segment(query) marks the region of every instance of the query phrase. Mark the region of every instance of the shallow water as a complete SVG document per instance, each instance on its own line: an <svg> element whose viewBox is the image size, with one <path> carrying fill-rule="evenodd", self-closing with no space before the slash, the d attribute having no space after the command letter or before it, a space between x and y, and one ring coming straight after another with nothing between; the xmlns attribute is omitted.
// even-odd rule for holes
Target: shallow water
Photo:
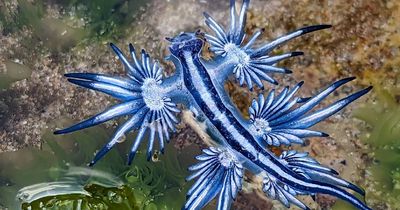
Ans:
<svg viewBox="0 0 400 210"><path fill-rule="evenodd" d="M126 154L131 145L134 134L127 135L121 143L93 168L87 167L94 154L107 140L121 121L116 121L90 129L63 136L54 136L51 131L70 125L104 109L114 103L109 97L70 85L62 75L67 72L94 72L112 74L123 74L123 68L107 46L112 41L125 50L130 42L139 48L145 48L166 67L167 74L173 72L172 63L161 60L168 54L164 37L173 36L182 31L206 30L202 15L202 11L207 11L223 23L227 22L228 1L138 0L95 0L84 3L74 0L6 0L0 2L0 139L0 208L21 209L180 209L185 200L185 194L190 184L183 180L188 174L186 169L205 145L201 138L200 126L184 115L178 131L166 149L166 155L156 154L147 162L144 152L139 153L131 167L126 165ZM340 91L325 104L356 89L370 85L375 87L372 93L316 127L330 134L330 139L311 139L306 147L297 149L310 152L319 161L338 170L343 177L365 188L367 193L366 200L373 209L399 209L400 187L400 43L400 5L396 0L382 1L355 0L351 1L317 1L307 0L294 4L290 2L254 0L251 5L247 29L249 33L259 28L266 28L263 40L268 40L306 25L325 23L333 24L333 28L291 42L277 51L300 50L307 52L304 57L282 63L295 71L290 77L277 77L281 87L305 80L304 95L309 95L333 81L348 76L358 76L356 83ZM260 192L250 187L236 199L233 209L281 209L281 205L265 198ZM245 115L251 99L257 95L238 86L233 80L226 85L234 102ZM313 209L352 209L330 197L318 196L316 203L306 197L303 201ZM210 203L209 208L214 209L216 203Z"/></svg>
<svg viewBox="0 0 400 210"><path fill-rule="evenodd" d="M118 148L107 155L106 160L92 168L85 166L91 159L94 151L101 147L110 133L104 131L104 128L93 128L67 137L55 137L50 133L46 133L43 137L44 142L41 149L31 148L24 149L14 152L5 152L0 154L0 160L2 183L0 194L2 205L17 209L22 204L23 209L36 209L40 207L46 209L68 209L72 206L80 206L73 209L144 209L155 209L150 207L155 205L159 209L180 209L181 204L184 200L184 193L187 186L184 179L187 174L185 169L191 161L176 153L171 153L166 156L153 155L152 162L147 161L144 153L139 153L131 168L125 165L124 149ZM169 196L182 194L181 198L174 198L172 202L168 202ZM199 151L188 148L191 152ZM172 150L173 145L166 147Z"/></svg>

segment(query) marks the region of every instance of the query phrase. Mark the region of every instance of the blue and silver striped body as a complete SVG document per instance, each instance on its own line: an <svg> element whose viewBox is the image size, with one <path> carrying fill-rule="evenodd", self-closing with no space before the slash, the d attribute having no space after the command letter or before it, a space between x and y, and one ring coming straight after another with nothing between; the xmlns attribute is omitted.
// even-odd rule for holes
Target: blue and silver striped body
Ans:
<svg viewBox="0 0 400 210"><path fill-rule="evenodd" d="M183 209L201 209L218 195L218 209L228 209L242 186L244 171L248 170L263 179L262 190L272 199L277 199L288 208L292 204L302 209L309 208L295 197L303 194L313 196L317 193L329 194L347 201L360 209L371 209L345 189L349 189L364 196L364 190L338 177L337 171L321 165L307 154L292 150L284 151L279 157L268 150L267 146L303 144L306 137L324 137L328 134L308 129L317 123L339 111L350 103L368 92L372 87L364 89L319 110L312 111L322 100L339 87L355 78L348 78L337 81L313 97L307 98L294 97L303 82L290 89L286 87L277 95L272 89L267 96L261 95L253 101L249 109L250 120L243 118L222 86L232 72L242 85L246 84L251 91L254 84L263 88L263 80L277 85L271 74L276 73L291 73L286 69L277 67L276 63L284 59L303 54L299 51L278 55L268 55L274 48L294 38L313 31L328 28L328 24L306 27L295 31L257 48L252 47L262 31L258 31L245 43L244 29L249 0L244 0L239 15L236 14L235 1L231 0L231 24L227 32L209 15L205 14L207 24L215 35L197 33L183 33L173 38L169 38L171 58L177 68L174 75L163 80L161 70L157 63L152 61L143 49L140 60L136 57L135 50L130 44L131 61L129 61L115 45L110 45L127 69L127 78L118 78L97 74L74 73L65 75L75 84L100 91L119 99L121 103L89 119L63 130L56 131L56 134L68 133L104 122L123 115L131 116L126 123L120 127L110 142L99 151L90 165L94 165L100 159L116 144L121 136L129 131L137 129L138 133L128 158L130 165L146 131L149 133L148 156L152 155L154 140L158 137L159 147L163 153L164 139L168 142L170 131L174 131L177 120L175 114L180 111L175 104L181 104L203 118L210 132L216 137L215 144L195 158L200 162L189 168L193 173L187 180L197 179L188 193L188 199ZM209 42L215 57L210 61L206 61L201 58L201 52L205 41Z"/></svg>

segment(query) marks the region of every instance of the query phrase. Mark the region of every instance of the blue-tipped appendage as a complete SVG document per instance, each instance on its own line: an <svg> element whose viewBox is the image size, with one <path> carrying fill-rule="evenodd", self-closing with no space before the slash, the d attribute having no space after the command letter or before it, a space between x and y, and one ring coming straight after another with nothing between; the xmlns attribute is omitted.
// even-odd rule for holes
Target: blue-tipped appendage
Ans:
<svg viewBox="0 0 400 210"><path fill-rule="evenodd" d="M258 100L254 99L249 109L250 119L248 125L248 129L252 131L263 146L268 145L275 146L297 144L303 144L306 137L325 137L329 135L319 131L310 130L309 128L321 121L327 118L341 110L347 105L370 91L372 87L369 87L337 101L326 107L315 111L310 111L335 90L341 86L353 80L354 76L337 81L316 95L305 100L299 97L294 97L295 93L301 88L304 82L301 82L291 89L287 87L283 89L280 93L275 95L275 90L271 90L265 98L263 94L259 95Z"/></svg>
<svg viewBox="0 0 400 210"><path fill-rule="evenodd" d="M224 77L221 80L227 79L228 73L233 73L241 85L246 84L250 90L254 84L260 87L264 86L262 81L266 81L273 84L279 84L276 80L272 78L272 73L280 73L287 74L293 71L276 66L277 63L288 58L303 55L303 52L293 52L276 55L268 55L277 47L295 38L314 31L325 29L331 27L330 25L317 25L305 27L294 31L258 47L253 46L264 30L262 29L257 31L246 41L245 37L246 15L249 5L250 0L244 0L242 4L239 16L236 11L235 0L230 0L230 24L226 32L223 27L207 13L204 13L206 25L213 31L215 35L206 34L205 38L211 44L210 50L220 57L215 59L221 59L228 63L233 63L232 68L215 73L220 77Z"/></svg>
<svg viewBox="0 0 400 210"><path fill-rule="evenodd" d="M113 44L109 44L124 65L128 75L125 78L91 73L70 73L65 75L71 83L107 94L121 101L122 102L111 107L103 112L70 127L62 130L55 131L55 134L64 134L91 127L122 116L129 116L129 118L124 124L119 127L110 140L95 156L89 165L93 165L107 153L113 146L119 142L127 132L137 129L138 132L128 157L128 163L131 163L147 131L149 132L147 155L148 159L151 157L154 147L156 136L158 137L159 148L161 152L164 152L164 140L169 141L169 132L175 130L175 125L179 122L174 115L180 111L167 95L165 89L162 84L162 71L157 62L152 62L147 53L143 49L141 52L141 61L136 57L135 50L131 44L129 45L132 61L130 61L123 55L122 51Z"/></svg>
<svg viewBox="0 0 400 210"><path fill-rule="evenodd" d="M201 209L215 197L219 194L218 199L218 210L229 209L232 202L235 199L238 192L242 187L242 183L244 170L242 165L237 160L232 152L229 150L212 147L203 150L203 154L196 157L199 162L188 169L194 173L187 178L187 181L197 178L197 180L187 193L187 201L183 209Z"/></svg>

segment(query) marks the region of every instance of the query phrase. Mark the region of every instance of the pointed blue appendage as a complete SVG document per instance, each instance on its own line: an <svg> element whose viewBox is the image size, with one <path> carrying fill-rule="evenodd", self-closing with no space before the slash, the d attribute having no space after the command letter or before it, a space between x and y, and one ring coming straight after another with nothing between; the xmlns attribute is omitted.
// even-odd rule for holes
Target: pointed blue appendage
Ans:
<svg viewBox="0 0 400 210"><path fill-rule="evenodd" d="M308 153L297 152L293 150L283 151L279 157L281 162L290 169L306 179L328 184L347 188L353 190L363 196L365 195L364 190L349 182L338 177L337 178L338 173L332 169L322 165L314 159L308 156ZM288 208L292 204L302 209L308 210L309 208L299 200L296 197L300 195L310 195L314 197L316 194L298 190L294 187L290 186L268 174L264 174L263 185L262 189L269 198L280 201L285 206Z"/></svg>
<svg viewBox="0 0 400 210"><path fill-rule="evenodd" d="M109 44L124 65L127 71L127 78L90 73L69 73L65 75L71 83L107 94L121 101L121 103L113 106L103 112L70 127L62 130L55 131L54 134L63 134L72 132L94 126L119 117L126 116L130 117L125 123L119 127L110 140L95 156L90 165L93 165L118 143L127 132L138 129L138 133L130 152L128 159L130 165L147 131L149 135L147 151L147 157L150 158L152 154L155 142L156 136L158 136L159 148L164 153L164 139L169 142L169 130L175 131L175 127L178 121L174 115L180 111L175 104L165 94L162 85L162 71L157 62L153 62L144 50L141 51L141 60L136 57L135 50L131 44L129 45L132 61L128 61L119 48L112 44Z"/></svg>
<svg viewBox="0 0 400 210"><path fill-rule="evenodd" d="M294 150L287 151L283 151L279 158L283 161L286 166L305 178L334 185L343 187L348 188L358 193L363 196L366 194L364 190L349 182L338 177L337 178L338 173L334 170L325 166L323 166L313 158L309 157L307 152L298 152Z"/></svg>
<svg viewBox="0 0 400 210"><path fill-rule="evenodd" d="M189 181L196 178L197 180L189 190L187 194L187 200L183 209L201 209L215 197L219 194L217 210L224 210L229 209L232 202L235 198L240 189L241 191L243 175L243 166L239 163L231 152L225 149L211 147L203 150L203 153L195 158L201 162L199 162L188 169L194 173L186 179Z"/></svg>
<svg viewBox="0 0 400 210"><path fill-rule="evenodd" d="M318 30L325 29L331 27L330 25L317 25L301 28L278 38L270 42L257 47L253 46L264 30L259 30L253 34L250 38L246 39L245 34L246 16L250 0L244 0L241 7L239 14L237 14L235 6L235 0L230 0L230 24L226 32L223 27L208 14L204 13L206 19L205 22L209 28L213 31L215 35L206 34L205 38L211 44L210 50L219 56L226 57L230 60L235 60L236 65L233 67L232 72L239 81L240 85L246 83L249 89L252 89L254 82L258 87L263 87L262 81L264 80L274 84L279 84L276 80L271 77L271 73L291 73L290 70L276 66L277 63L285 59L304 54L301 52L292 52L279 55L268 55L277 47L299 36Z"/></svg>
<svg viewBox="0 0 400 210"><path fill-rule="evenodd" d="M372 87L364 89L342 99L324 108L310 112L315 107L324 99L335 90L346 83L354 79L353 77L340 80L334 83L318 94L308 99L304 102L304 98L294 97L295 93L299 90L303 83L303 81L291 89L287 87L283 89L280 93L276 95L274 90L270 91L266 98L260 93L258 100L254 99L249 109L250 120L249 123L249 129L258 137L260 144L278 146L280 145L303 144L306 137L323 137L329 135L320 131L309 130L310 127L336 113L352 102L370 91Z"/></svg>
<svg viewBox="0 0 400 210"><path fill-rule="evenodd" d="M267 174L264 176L262 189L265 194L271 199L280 201L285 207L289 208L291 204L293 204L304 210L309 210L309 208L299 200L295 196L302 195L305 193L300 192L280 181L274 177Z"/></svg>

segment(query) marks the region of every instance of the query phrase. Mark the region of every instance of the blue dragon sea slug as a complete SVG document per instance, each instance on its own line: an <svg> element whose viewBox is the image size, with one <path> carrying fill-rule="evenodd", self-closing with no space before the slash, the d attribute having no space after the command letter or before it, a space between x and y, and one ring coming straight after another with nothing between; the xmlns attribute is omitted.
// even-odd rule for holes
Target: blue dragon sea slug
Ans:
<svg viewBox="0 0 400 210"><path fill-rule="evenodd" d="M230 25L226 30L209 15L205 13L205 22L213 34L193 33L183 33L173 38L166 38L170 43L169 50L171 54L169 58L176 67L174 75L163 79L163 68L143 50L138 55L133 46L129 44L130 60L112 43L111 47L125 67L127 77L119 77L90 73L69 73L65 75L71 83L105 93L118 99L120 103L86 120L65 129L56 131L55 134L65 134L99 124L121 116L129 116L128 120L120 126L106 145L99 150L90 164L92 166L117 144L120 138L129 131L137 130L137 134L128 156L128 164L132 163L134 157L147 132L147 154L150 159L156 143L161 152L164 152L164 144L170 140L169 133L174 130L178 122L177 115L180 111L177 103L190 110L205 123L215 139L214 145L206 149L197 157L198 163L188 169L193 172L186 180L196 180L187 193L187 200L182 209L201 209L218 195L218 209L228 209L242 187L244 172L246 170L263 179L262 189L269 198L278 200L288 208L292 204L302 209L309 208L295 197L300 196L313 196L317 193L328 194L347 201L359 209L371 209L347 189L364 196L365 192L360 188L349 182L340 178L335 170L321 165L306 153L291 150L285 151L279 156L270 151L267 146L303 144L306 137L324 137L328 134L310 129L314 125L339 111L353 101L370 91L371 87L361 90L318 110L314 109L318 104L338 88L355 78L346 78L335 82L310 98L301 98L295 95L304 82L300 82L292 88L287 87L279 91L272 90L254 99L249 109L250 119L245 119L236 108L223 88L224 83L232 73L241 85L246 84L250 91L254 85L263 87L263 80L277 85L276 80L272 78L273 73L291 73L287 69L275 66L280 61L303 53L293 52L276 55L271 55L271 51L281 44L307 33L331 27L327 25L317 25L302 28L282 36L268 43L254 46L262 30L255 32L250 38L245 38L246 14L250 0L243 0L240 12L236 13L235 0L230 1ZM205 42L209 43L214 56L210 61L202 59L201 52Z"/></svg>

